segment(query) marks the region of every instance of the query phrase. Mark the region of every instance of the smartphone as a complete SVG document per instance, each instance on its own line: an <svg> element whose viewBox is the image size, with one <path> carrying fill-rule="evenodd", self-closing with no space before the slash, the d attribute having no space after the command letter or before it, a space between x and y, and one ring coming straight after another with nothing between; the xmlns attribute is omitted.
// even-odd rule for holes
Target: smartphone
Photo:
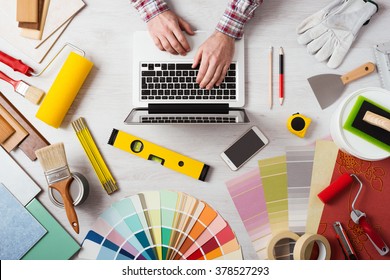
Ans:
<svg viewBox="0 0 390 280"><path fill-rule="evenodd" d="M245 133L228 148L222 153L221 152L221 157L232 170L237 170L270 142L266 137L260 130L258 127L254 126Z"/></svg>

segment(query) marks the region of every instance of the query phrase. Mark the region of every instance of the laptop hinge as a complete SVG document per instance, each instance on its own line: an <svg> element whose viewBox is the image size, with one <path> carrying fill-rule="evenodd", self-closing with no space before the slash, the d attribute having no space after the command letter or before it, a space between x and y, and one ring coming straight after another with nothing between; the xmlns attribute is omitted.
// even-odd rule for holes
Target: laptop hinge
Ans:
<svg viewBox="0 0 390 280"><path fill-rule="evenodd" d="M148 110L149 114L183 114L187 113L194 114L229 114L229 104L224 104L148 104Z"/></svg>

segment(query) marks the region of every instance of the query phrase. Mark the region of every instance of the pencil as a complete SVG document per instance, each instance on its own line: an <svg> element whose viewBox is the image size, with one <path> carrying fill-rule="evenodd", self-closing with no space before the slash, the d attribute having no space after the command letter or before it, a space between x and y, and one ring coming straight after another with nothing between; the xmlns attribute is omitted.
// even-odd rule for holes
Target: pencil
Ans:
<svg viewBox="0 0 390 280"><path fill-rule="evenodd" d="M280 105L282 105L284 100L284 52L282 47L280 47L279 60L279 97Z"/></svg>
<svg viewBox="0 0 390 280"><path fill-rule="evenodd" d="M270 47L269 58L269 103L270 109L272 109L273 103L273 46Z"/></svg>

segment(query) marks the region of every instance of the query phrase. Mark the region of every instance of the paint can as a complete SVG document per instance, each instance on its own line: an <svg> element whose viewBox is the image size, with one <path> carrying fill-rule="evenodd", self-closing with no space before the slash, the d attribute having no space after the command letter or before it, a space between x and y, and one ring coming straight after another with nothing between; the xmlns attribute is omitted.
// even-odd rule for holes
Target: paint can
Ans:
<svg viewBox="0 0 390 280"><path fill-rule="evenodd" d="M71 183L69 190L71 197L72 197L74 206L76 206L80 205L87 199L89 192L89 184L87 180L82 174L76 172L72 173L71 173L73 180ZM49 188L48 192L51 202L58 207L63 208L64 208L64 206L62 198L59 192L53 188Z"/></svg>
<svg viewBox="0 0 390 280"><path fill-rule="evenodd" d="M370 87L358 90L346 96L341 102L331 117L330 128L331 135L336 145L344 152L363 160L372 161L378 161L389 157L389 153L386 151L376 146L362 138L344 129L343 127L355 104L359 96L362 96L386 107L390 107L390 101L389 94L390 92L384 89L375 87Z"/></svg>

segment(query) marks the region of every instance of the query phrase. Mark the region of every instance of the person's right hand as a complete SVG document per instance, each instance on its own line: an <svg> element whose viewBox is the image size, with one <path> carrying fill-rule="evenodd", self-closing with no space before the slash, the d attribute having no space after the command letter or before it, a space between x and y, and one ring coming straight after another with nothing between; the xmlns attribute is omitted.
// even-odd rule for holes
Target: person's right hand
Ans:
<svg viewBox="0 0 390 280"><path fill-rule="evenodd" d="M171 11L168 10L156 16L147 23L147 25L149 32L152 37L155 44L159 49L163 51L167 51L172 54L179 54L184 56L188 52L190 51L190 47L184 35L182 30L184 30L187 34L191 35L195 34L188 22L181 18Z"/></svg>

